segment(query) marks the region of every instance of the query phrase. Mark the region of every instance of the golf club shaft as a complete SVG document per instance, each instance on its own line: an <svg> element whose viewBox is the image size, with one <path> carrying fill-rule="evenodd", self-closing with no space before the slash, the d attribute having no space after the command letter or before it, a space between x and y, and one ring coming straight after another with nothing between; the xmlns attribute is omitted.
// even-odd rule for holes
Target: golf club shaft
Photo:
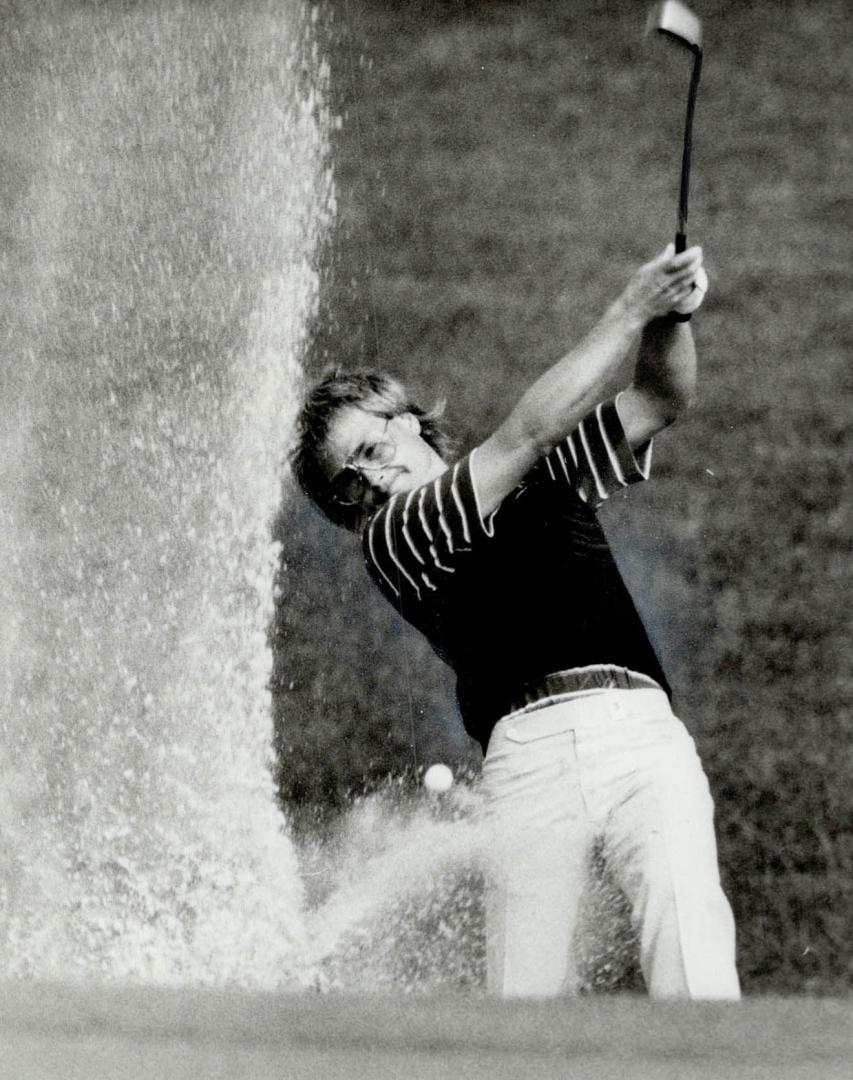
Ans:
<svg viewBox="0 0 853 1080"><path fill-rule="evenodd" d="M675 241L676 253L686 250L686 230L687 224L690 169L691 160L693 119L702 63L702 52L698 48L694 53L694 59L688 96L683 147L677 229Z"/></svg>

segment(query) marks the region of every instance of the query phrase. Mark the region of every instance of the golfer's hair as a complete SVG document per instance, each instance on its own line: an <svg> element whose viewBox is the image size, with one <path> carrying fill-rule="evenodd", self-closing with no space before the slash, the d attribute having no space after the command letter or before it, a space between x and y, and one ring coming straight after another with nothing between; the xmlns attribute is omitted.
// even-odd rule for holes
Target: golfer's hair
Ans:
<svg viewBox="0 0 853 1080"><path fill-rule="evenodd" d="M290 455L292 469L301 488L330 521L351 531L358 531L364 523L362 510L359 506L343 507L333 499L331 487L323 471L322 458L329 431L336 416L342 409L353 406L383 418L391 418L408 412L417 417L421 426L421 437L443 458L453 451L452 443L439 421L444 409L444 402L438 402L430 411L422 408L399 381L385 374L365 370L342 372L334 369L327 372L306 394L296 422L296 443Z"/></svg>

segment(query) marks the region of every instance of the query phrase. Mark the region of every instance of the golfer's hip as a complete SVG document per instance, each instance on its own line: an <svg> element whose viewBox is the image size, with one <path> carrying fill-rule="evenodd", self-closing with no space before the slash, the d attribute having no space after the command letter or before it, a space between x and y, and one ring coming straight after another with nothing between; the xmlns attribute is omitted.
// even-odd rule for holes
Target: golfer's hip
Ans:
<svg viewBox="0 0 853 1080"><path fill-rule="evenodd" d="M495 726L489 741L487 758L511 749L512 746L523 746L575 732L588 736L659 719L668 722L675 719L666 693L660 689L645 688L641 689L596 689L578 692L539 701L507 714Z"/></svg>
<svg viewBox="0 0 853 1080"><path fill-rule="evenodd" d="M549 784L562 789L581 778L585 788L589 783L609 785L614 779L651 770L674 753L698 765L694 744L681 721L673 713L667 695L660 689L606 689L572 695L512 713L499 720L492 733L484 765L484 791L490 802L519 801L526 797L540 800Z"/></svg>

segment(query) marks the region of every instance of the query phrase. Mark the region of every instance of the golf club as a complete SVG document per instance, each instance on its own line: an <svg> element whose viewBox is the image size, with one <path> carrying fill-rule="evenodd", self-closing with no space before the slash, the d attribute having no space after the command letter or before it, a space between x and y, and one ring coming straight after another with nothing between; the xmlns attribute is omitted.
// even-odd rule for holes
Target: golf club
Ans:
<svg viewBox="0 0 853 1080"><path fill-rule="evenodd" d="M658 32L693 52L692 72L688 95L681 170L677 228L675 240L676 253L686 250L686 236L693 119L703 57L702 48L702 23L681 0L665 0L654 5L649 14L647 32Z"/></svg>

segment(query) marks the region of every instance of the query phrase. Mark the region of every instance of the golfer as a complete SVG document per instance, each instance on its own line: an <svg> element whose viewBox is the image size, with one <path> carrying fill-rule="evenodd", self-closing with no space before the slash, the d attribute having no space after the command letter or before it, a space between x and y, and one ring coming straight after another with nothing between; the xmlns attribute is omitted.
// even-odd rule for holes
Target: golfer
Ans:
<svg viewBox="0 0 853 1080"><path fill-rule="evenodd" d="M485 752L483 781L492 835L487 911L488 990L507 996L547 996L577 990L578 916L590 878L593 849L600 850L630 903L647 991L657 998L737 999L733 918L719 881L712 798L691 737L672 711L668 684L595 515L607 496L649 476L653 436L676 419L694 398L696 359L690 324L672 313L687 305L703 256L698 246L676 255L672 246L637 270L585 339L535 380L498 429L468 454L453 461L435 414L419 407L396 380L374 373L330 374L310 391L301 411L293 465L300 484L331 521L361 535L368 569L379 588L456 672L462 721ZM632 382L612 397L633 349Z"/></svg>

